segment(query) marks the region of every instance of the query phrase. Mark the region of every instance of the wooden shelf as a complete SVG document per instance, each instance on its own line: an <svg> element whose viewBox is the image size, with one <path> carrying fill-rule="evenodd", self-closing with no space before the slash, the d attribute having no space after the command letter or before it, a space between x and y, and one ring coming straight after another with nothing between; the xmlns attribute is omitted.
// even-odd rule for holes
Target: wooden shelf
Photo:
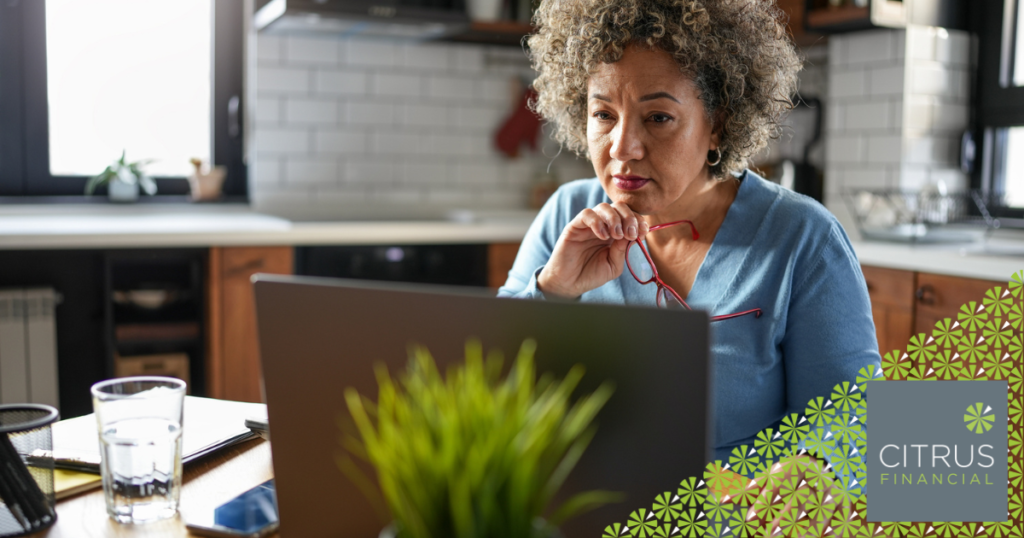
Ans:
<svg viewBox="0 0 1024 538"><path fill-rule="evenodd" d="M523 38L534 30L531 25L513 21L496 21L494 22L473 22L468 30L461 34L450 36L445 40L449 41L512 46L521 46Z"/></svg>
<svg viewBox="0 0 1024 538"><path fill-rule="evenodd" d="M870 26L870 12L868 7L861 7L847 6L849 7L831 8L824 8L814 9L807 12L807 28L814 29L841 28L859 26Z"/></svg>

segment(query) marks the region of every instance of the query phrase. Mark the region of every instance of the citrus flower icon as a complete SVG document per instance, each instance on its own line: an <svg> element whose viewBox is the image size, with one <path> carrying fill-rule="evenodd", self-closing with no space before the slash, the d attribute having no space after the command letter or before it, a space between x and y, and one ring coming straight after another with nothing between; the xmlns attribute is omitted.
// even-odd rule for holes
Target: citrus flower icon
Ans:
<svg viewBox="0 0 1024 538"><path fill-rule="evenodd" d="M972 405L968 406L964 416L964 421L968 430L977 434L981 434L988 431L993 427L994 419L994 414L990 413L991 407L979 402Z"/></svg>

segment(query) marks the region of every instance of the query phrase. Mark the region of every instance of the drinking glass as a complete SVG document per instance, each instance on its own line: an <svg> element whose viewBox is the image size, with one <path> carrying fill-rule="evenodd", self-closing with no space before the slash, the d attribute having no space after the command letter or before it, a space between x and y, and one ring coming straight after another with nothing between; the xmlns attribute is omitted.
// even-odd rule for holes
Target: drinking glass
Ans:
<svg viewBox="0 0 1024 538"><path fill-rule="evenodd" d="M93 405L99 431L101 454L101 474L107 510L110 517L121 523L138 523L174 517L178 509L182 478L181 447L183 406L187 383L178 379L163 377L129 377L103 381L92 386Z"/></svg>

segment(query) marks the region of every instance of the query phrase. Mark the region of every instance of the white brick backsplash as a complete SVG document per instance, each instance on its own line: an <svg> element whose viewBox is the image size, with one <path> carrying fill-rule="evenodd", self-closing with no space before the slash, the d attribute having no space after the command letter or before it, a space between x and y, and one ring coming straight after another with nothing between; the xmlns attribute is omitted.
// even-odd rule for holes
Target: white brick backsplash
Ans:
<svg viewBox="0 0 1024 538"><path fill-rule="evenodd" d="M401 47L401 65L405 67L421 70L435 72L444 71L449 68L449 59L451 55L453 47L441 44L410 44Z"/></svg>
<svg viewBox="0 0 1024 538"><path fill-rule="evenodd" d="M949 167L935 167L930 170L929 176L929 180L933 183L937 184L941 182L945 184L949 192L962 192L967 189L969 184L968 179L959 168Z"/></svg>
<svg viewBox="0 0 1024 538"><path fill-rule="evenodd" d="M936 63L926 63L920 62L913 66L910 78L910 91L915 94L953 97L959 90L957 73L946 68Z"/></svg>
<svg viewBox="0 0 1024 538"><path fill-rule="evenodd" d="M424 195L422 190L414 189L393 188L386 190L374 191L373 195L373 199L378 203L389 205L396 205L400 206L407 205L416 205L422 202Z"/></svg>
<svg viewBox="0 0 1024 538"><path fill-rule="evenodd" d="M385 96L402 96L411 97L421 95L422 93L421 85L422 81L421 77L414 75L391 73L377 73L371 76L371 94Z"/></svg>
<svg viewBox="0 0 1024 538"><path fill-rule="evenodd" d="M310 83L310 72L305 69L285 68L261 66L257 69L257 91L261 94L266 92L302 94L308 92Z"/></svg>
<svg viewBox="0 0 1024 538"><path fill-rule="evenodd" d="M939 130L954 131L966 129L969 119L969 109L967 105L955 104L940 104L934 108L934 128Z"/></svg>
<svg viewBox="0 0 1024 538"><path fill-rule="evenodd" d="M968 65L970 56L970 38L967 32L959 30L947 30L944 37L940 34L935 41L935 60L950 66L964 66Z"/></svg>
<svg viewBox="0 0 1024 538"><path fill-rule="evenodd" d="M500 178L500 170L498 164L470 164L457 164L455 167L455 180L460 184L466 185L489 184L495 184L499 182Z"/></svg>
<svg viewBox="0 0 1024 538"><path fill-rule="evenodd" d="M863 138L859 136L846 136L830 135L826 142L827 146L826 153L829 162L840 163L852 163L863 162L865 158L865 149L866 145Z"/></svg>
<svg viewBox="0 0 1024 538"><path fill-rule="evenodd" d="M938 163L949 164L953 162L957 148L956 140L948 137L909 137L904 142L906 147L905 156L905 162L912 164L934 164Z"/></svg>
<svg viewBox="0 0 1024 538"><path fill-rule="evenodd" d="M907 104L907 128L914 132L927 131L933 128L934 122L934 107L932 99L924 97L916 97L912 96Z"/></svg>
<svg viewBox="0 0 1024 538"><path fill-rule="evenodd" d="M902 95L904 87L904 66L892 66L888 67L877 68L870 71L870 95Z"/></svg>
<svg viewBox="0 0 1024 538"><path fill-rule="evenodd" d="M504 118L505 112L494 107L471 107L463 106L454 109L455 115L455 121L454 125L461 128L476 129L487 131L492 131L497 129Z"/></svg>
<svg viewBox="0 0 1024 538"><path fill-rule="evenodd" d="M338 164L335 160L317 159L307 159L289 158L286 164L286 181L290 184L315 183L336 183L338 180Z"/></svg>
<svg viewBox="0 0 1024 538"><path fill-rule="evenodd" d="M873 166L875 167L858 167L845 169L842 176L843 180L844 191L851 191L863 189L872 190L884 189L889 187L888 174L887 170L883 167Z"/></svg>
<svg viewBox="0 0 1024 538"><path fill-rule="evenodd" d="M845 106L838 103L826 103L827 110L826 123L826 131L838 131L843 130L845 126L844 124Z"/></svg>
<svg viewBox="0 0 1024 538"><path fill-rule="evenodd" d="M346 164L345 175L346 183L351 184L361 184L374 186L374 188L385 188L395 183L395 165L387 160L367 160L361 159L351 161Z"/></svg>
<svg viewBox="0 0 1024 538"><path fill-rule="evenodd" d="M462 101L465 100L472 100L475 96L475 79L466 77L436 76L432 76L427 79L427 94L431 97Z"/></svg>
<svg viewBox="0 0 1024 538"><path fill-rule="evenodd" d="M365 203L369 200L369 194L365 189L359 188L348 188L333 186L322 186L317 188L312 201L315 205L323 207L348 206Z"/></svg>
<svg viewBox="0 0 1024 538"><path fill-rule="evenodd" d="M828 41L828 62L832 69L846 65L846 54L847 34L837 34L830 37Z"/></svg>
<svg viewBox="0 0 1024 538"><path fill-rule="evenodd" d="M866 103L856 103L847 105L846 110L846 115L844 124L846 129L871 129L875 130L891 128L893 124L891 116L892 111L888 102L870 102Z"/></svg>
<svg viewBox="0 0 1024 538"><path fill-rule="evenodd" d="M397 105L391 104L364 102L348 102L345 106L345 121L350 124L355 125L370 125L374 126L385 125L390 125L395 123Z"/></svg>
<svg viewBox="0 0 1024 538"><path fill-rule="evenodd" d="M420 135L403 132L378 132L371 135L371 149L375 154L384 155L414 155L418 153L421 139Z"/></svg>
<svg viewBox="0 0 1024 538"><path fill-rule="evenodd" d="M400 55L399 45L386 41L352 39L345 42L345 61L350 65L356 65L378 67L387 67L397 65Z"/></svg>
<svg viewBox="0 0 1024 538"><path fill-rule="evenodd" d="M439 186L455 182L448 164L442 163L412 162L401 165L398 176L400 181L404 184L426 185Z"/></svg>
<svg viewBox="0 0 1024 538"><path fill-rule="evenodd" d="M916 191L925 187L930 181L928 168L926 166L914 165L905 165L900 168L898 181L892 186L901 190L912 191Z"/></svg>
<svg viewBox="0 0 1024 538"><path fill-rule="evenodd" d="M269 157L262 155L258 155L255 160L251 171L253 182L260 187L276 187L281 185L282 179L282 175L281 170L282 166L282 162L279 158Z"/></svg>
<svg viewBox="0 0 1024 538"><path fill-rule="evenodd" d="M310 134L306 129L284 128L259 128L255 130L255 134L260 153L276 153L305 154L310 151Z"/></svg>
<svg viewBox="0 0 1024 538"><path fill-rule="evenodd" d="M853 64L879 62L893 60L898 58L893 50L892 30L875 30L846 34L846 57L844 62L848 65Z"/></svg>
<svg viewBox="0 0 1024 538"><path fill-rule="evenodd" d="M401 107L401 111L399 115L399 123L403 125L412 126L418 126L438 128L448 125L452 114L448 107L436 105L406 104ZM461 109L456 106L455 110Z"/></svg>
<svg viewBox="0 0 1024 538"><path fill-rule="evenodd" d="M903 129L903 102L901 101L891 102L891 112L890 116L893 122L892 127L895 129Z"/></svg>
<svg viewBox="0 0 1024 538"><path fill-rule="evenodd" d="M322 65L334 65L339 62L341 45L337 39L318 39L305 37L289 36L285 41L284 47L285 53L285 60L291 64L308 63Z"/></svg>
<svg viewBox="0 0 1024 538"><path fill-rule="evenodd" d="M864 95L867 90L867 73L863 70L858 70L843 72L832 72L830 75L829 86L832 98L839 98Z"/></svg>
<svg viewBox="0 0 1024 538"><path fill-rule="evenodd" d="M442 156L466 156L473 154L472 140L477 137L463 135L438 134L427 137L423 150L426 154Z"/></svg>
<svg viewBox="0 0 1024 538"><path fill-rule="evenodd" d="M258 63L277 63L282 57L281 51L283 38L276 36L272 36L264 34L258 34L256 41L256 55Z"/></svg>
<svg viewBox="0 0 1024 538"><path fill-rule="evenodd" d="M279 99L273 98L258 97L256 100L255 121L257 125L273 125L278 123L281 119L281 103Z"/></svg>
<svg viewBox="0 0 1024 538"><path fill-rule="evenodd" d="M484 68L484 48L480 47L454 47L452 57L452 66L455 70L474 73L481 72Z"/></svg>
<svg viewBox="0 0 1024 538"><path fill-rule="evenodd" d="M328 154L352 154L365 152L367 149L367 136L365 132L361 130L327 130L316 132L314 136L316 152Z"/></svg>
<svg viewBox="0 0 1024 538"><path fill-rule="evenodd" d="M910 26L907 30L907 51L908 57L912 60L934 60L936 57L936 36L935 29L930 27L916 26Z"/></svg>
<svg viewBox="0 0 1024 538"><path fill-rule="evenodd" d="M901 159L901 154L902 148L901 141L902 137L898 135L892 136L880 136L876 135L868 138L868 144L867 159L869 163L876 164L898 164Z"/></svg>
<svg viewBox="0 0 1024 538"><path fill-rule="evenodd" d="M442 206L453 207L468 206L472 204L473 200L473 194L465 190L449 190L435 187L427 191L425 200L429 203Z"/></svg>
<svg viewBox="0 0 1024 538"><path fill-rule="evenodd" d="M285 110L285 118L288 123L334 124L338 122L338 106L336 102L332 100L296 98L290 98L286 101Z"/></svg>
<svg viewBox="0 0 1024 538"><path fill-rule="evenodd" d="M335 71L318 71L315 75L315 88L318 93L326 95L363 95L367 93L368 89L368 75L364 72L348 70L344 71Z"/></svg>
<svg viewBox="0 0 1024 538"><path fill-rule="evenodd" d="M477 90L481 99L489 103L500 104L507 108L512 97L508 77L493 78L483 79L479 81L479 89ZM518 98L521 96L514 96Z"/></svg>

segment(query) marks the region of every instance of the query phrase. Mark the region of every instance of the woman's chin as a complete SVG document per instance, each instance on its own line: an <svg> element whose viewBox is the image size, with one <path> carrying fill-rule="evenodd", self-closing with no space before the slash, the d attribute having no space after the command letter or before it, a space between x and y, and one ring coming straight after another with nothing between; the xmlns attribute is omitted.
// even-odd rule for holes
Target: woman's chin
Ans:
<svg viewBox="0 0 1024 538"><path fill-rule="evenodd" d="M656 212L661 205L650 192L643 192L647 189L627 191L613 188L610 192L606 191L613 202L618 202L626 204L633 211L642 215L647 215Z"/></svg>

